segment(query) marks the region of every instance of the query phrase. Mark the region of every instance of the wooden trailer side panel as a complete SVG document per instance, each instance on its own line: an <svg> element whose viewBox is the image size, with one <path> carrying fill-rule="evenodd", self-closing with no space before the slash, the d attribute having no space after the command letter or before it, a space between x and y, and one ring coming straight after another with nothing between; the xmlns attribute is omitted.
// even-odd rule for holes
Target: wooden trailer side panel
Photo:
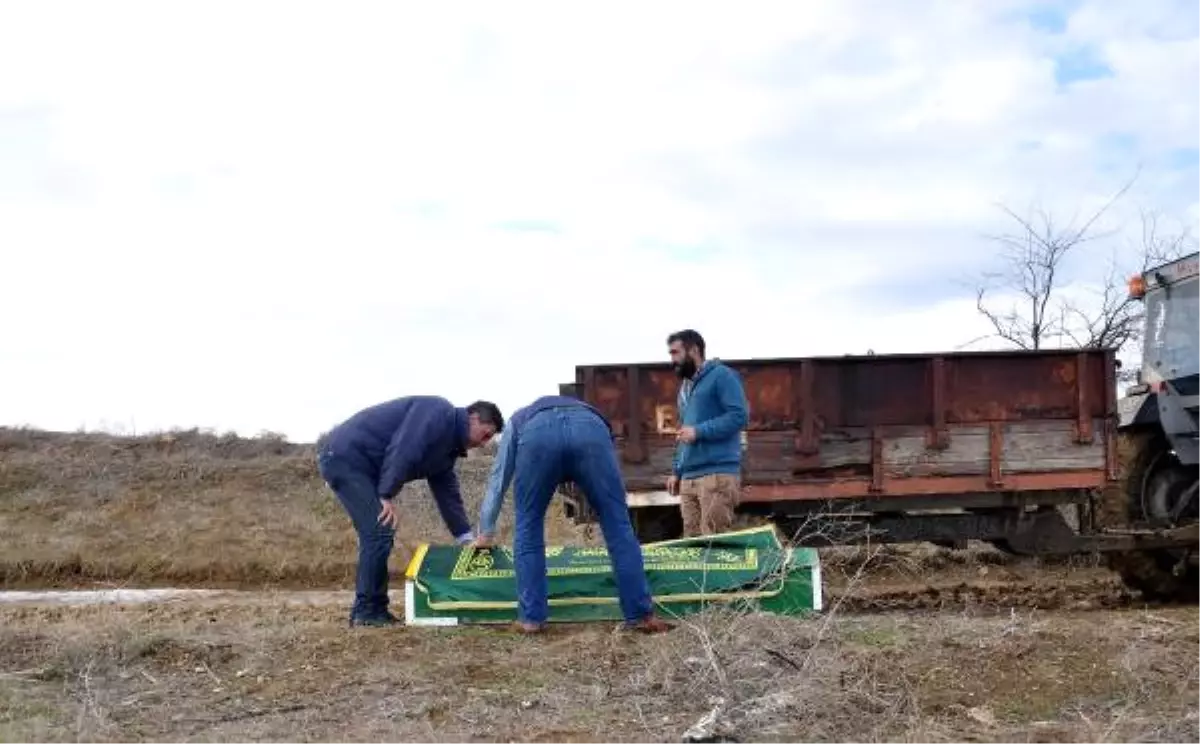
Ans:
<svg viewBox="0 0 1200 744"><path fill-rule="evenodd" d="M800 359L737 360L726 362L741 374L750 408L743 471L747 498L827 498L840 495L933 494L960 492L963 487L984 490L1086 488L1102 485L1113 464L1111 423L1115 407L1115 361L1110 350L1045 352L972 353ZM561 389L593 403L610 421L616 434L627 491L660 489L669 471L674 448L678 381L668 364L579 366L576 382Z"/></svg>

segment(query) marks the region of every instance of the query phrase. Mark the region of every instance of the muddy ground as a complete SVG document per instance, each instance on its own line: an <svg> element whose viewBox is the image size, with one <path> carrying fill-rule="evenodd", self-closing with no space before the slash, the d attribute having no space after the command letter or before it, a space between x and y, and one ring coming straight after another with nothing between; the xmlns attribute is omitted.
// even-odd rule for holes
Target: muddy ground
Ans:
<svg viewBox="0 0 1200 744"><path fill-rule="evenodd" d="M0 603L0 740L674 740L715 708L715 736L747 740L982 740L1015 741L1197 740L1197 608L1149 606L1092 558L1051 562L1013 558L983 546L955 552L926 546L822 550L828 611L820 618L801 620L714 613L683 624L663 640L623 636L608 626L560 627L546 639L519 638L493 629L348 630L344 623L354 565L354 539L348 521L317 476L310 448L271 438L250 440L188 432L137 439L0 429L0 589L184 586L241 590L232 595L183 602L85 607ZM403 493L404 517L392 569L398 574L416 543L447 538L428 494L419 484ZM469 458L459 472L471 510L481 497L489 459ZM549 520L548 540L560 544L590 539L560 518Z"/></svg>

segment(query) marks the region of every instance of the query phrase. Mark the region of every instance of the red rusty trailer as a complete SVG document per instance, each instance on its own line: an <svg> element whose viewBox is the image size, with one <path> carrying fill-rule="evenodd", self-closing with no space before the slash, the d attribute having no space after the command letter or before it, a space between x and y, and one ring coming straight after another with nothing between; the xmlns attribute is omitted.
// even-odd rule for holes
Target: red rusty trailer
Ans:
<svg viewBox="0 0 1200 744"><path fill-rule="evenodd" d="M865 540L937 542L958 545L975 538L1012 552L1032 554L1102 551L1126 584L1153 598L1200 600L1200 372L1195 318L1200 296L1200 252L1134 275L1128 286L1130 299L1146 302L1146 321L1139 379L1117 409L1115 356L1113 349L1065 349L1016 352L875 355L812 359L749 359L726 362L742 375L751 413L744 440L742 513L770 517L795 541L815 545ZM680 533L679 500L662 490L671 467L677 381L666 361L654 364L576 366L575 381L559 390L593 403L613 423L631 511L641 540L663 539ZM587 501L569 485L564 488L569 515L590 521Z"/></svg>
<svg viewBox="0 0 1200 744"><path fill-rule="evenodd" d="M1006 551L1031 554L1130 549L1195 541L1195 524L1185 533L1106 525L1101 497L1118 478L1115 355L1111 349L1090 349L723 360L742 376L750 411L744 438L741 513L769 517L798 542L919 541L961 545L969 539L985 540ZM612 424L634 523L643 542L681 534L678 498L664 491L675 445L677 379L669 363L577 366L575 382L560 386L560 392L582 398L598 408ZM563 488L569 514L581 522L593 519L585 499L570 485Z"/></svg>

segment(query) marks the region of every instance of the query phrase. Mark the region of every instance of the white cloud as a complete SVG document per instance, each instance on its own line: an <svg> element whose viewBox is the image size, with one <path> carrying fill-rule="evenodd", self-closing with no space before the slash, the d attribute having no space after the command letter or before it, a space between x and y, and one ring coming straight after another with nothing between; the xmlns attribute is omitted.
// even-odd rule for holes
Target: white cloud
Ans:
<svg viewBox="0 0 1200 744"><path fill-rule="evenodd" d="M1141 205L1197 222L1197 170L1169 168L1172 152L1197 146L1199 68L1195 7L1181 2L1082 2L1059 35L1037 30L1022 17L1032 6L1017 2L882 2L578 4L490 3L429 9L383 2L312 6L296 3L41 3L30 0L0 6L0 324L0 421L64 428L110 424L280 430L304 439L366 404L408 393L440 393L462 403L489 396L509 410L573 377L574 364L661 358L666 333L688 325L704 332L715 354L730 357L950 349L984 332L963 279L978 273L995 248L981 236L1002 226L995 203L1042 203L1063 214L1100 204L1144 161L1137 187L1106 223L1121 227ZM1114 74L1059 89L1053 57L1092 48ZM1073 279L1086 282L1094 273L1082 259Z"/></svg>

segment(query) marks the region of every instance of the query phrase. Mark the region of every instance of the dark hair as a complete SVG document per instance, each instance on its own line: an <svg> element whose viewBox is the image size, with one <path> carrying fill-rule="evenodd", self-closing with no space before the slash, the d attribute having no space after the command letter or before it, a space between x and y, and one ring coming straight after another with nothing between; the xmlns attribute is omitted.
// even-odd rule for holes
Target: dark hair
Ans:
<svg viewBox="0 0 1200 744"><path fill-rule="evenodd" d="M668 345L677 342L681 343L685 349L692 348L696 348L702 358L705 357L705 342L703 338L696 330L686 329L671 334L666 341Z"/></svg>
<svg viewBox="0 0 1200 744"><path fill-rule="evenodd" d="M476 414L481 424L493 424L497 433L502 432L505 424L504 419L498 407L492 402L480 400L473 403L466 408L468 415L472 414Z"/></svg>

